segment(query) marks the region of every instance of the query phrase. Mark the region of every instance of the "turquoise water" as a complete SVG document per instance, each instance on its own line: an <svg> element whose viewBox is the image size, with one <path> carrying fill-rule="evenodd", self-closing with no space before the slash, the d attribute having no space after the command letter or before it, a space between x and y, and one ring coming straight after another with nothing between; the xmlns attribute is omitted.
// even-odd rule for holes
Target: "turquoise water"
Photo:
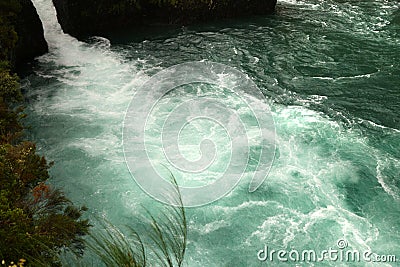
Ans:
<svg viewBox="0 0 400 267"><path fill-rule="evenodd" d="M61 187L74 202L89 206L89 216L103 216L116 225L140 225L135 217L143 212L142 205L152 209L161 205L141 191L132 178L125 164L122 143L122 125L127 107L136 90L154 74L173 65L190 61L207 59L234 67L252 78L269 101L276 128L276 157L269 176L259 189L252 193L248 192L248 180L244 179L234 190L222 199L202 207L188 209L189 240L185 266L280 266L286 264L278 260L262 262L257 259L257 252L267 245L271 249L297 250L312 249L319 251L331 248L338 249L337 240L345 238L349 249L374 252L381 255L393 254L400 258L400 25L399 3L395 1L279 1L275 15L244 20L226 21L202 25L138 33L119 33L109 39L94 37L85 44L61 32L50 0L33 0L44 25L50 52L39 58L33 74L23 80L31 138L37 142L39 152L55 163L51 170L51 183ZM196 134L210 136L222 152L227 141L226 131L218 130L210 134L208 122L196 126ZM228 155L222 154L213 170L195 175L193 182L205 183L214 180L219 171L223 172ZM183 153L194 160L199 156L198 141L189 130L182 138ZM323 262L299 262L298 266L377 266L377 263ZM176 92L167 96L161 104L161 109L168 110L187 95L196 93L189 90L183 96ZM150 138L157 139L157 130L161 123L154 119L154 129L149 128ZM151 153L156 162L163 162L163 153ZM399 262L380 264L378 266L398 266ZM191 182L189 177L181 177L182 182Z"/></svg>

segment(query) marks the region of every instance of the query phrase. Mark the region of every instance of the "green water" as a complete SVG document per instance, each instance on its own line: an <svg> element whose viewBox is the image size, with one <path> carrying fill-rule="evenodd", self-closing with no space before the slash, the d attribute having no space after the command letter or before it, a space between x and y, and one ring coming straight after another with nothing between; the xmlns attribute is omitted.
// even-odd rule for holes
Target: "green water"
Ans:
<svg viewBox="0 0 400 267"><path fill-rule="evenodd" d="M262 262L257 259L257 252L266 245L271 249L299 250L312 249L319 251L331 248L337 249L337 240L346 239L349 249L368 250L382 255L393 254L400 260L400 15L398 1L278 1L276 14L271 16L138 33L118 33L109 40L96 37L84 43L62 33L49 0L34 0L44 25L51 52L39 58L33 74L23 79L31 138L37 142L39 151L56 164L51 170L52 183L62 188L75 203L88 205L90 216L103 216L117 225L140 225L134 217L143 212L141 205L151 208L162 206L141 191L132 178L125 163L122 146L122 124L127 106L138 87L160 70L184 62L206 59L234 67L251 77L269 101L275 123L277 144L276 157L269 176L260 188L252 194L248 192L248 180L244 180L227 196L209 205L188 209L189 239L185 266L280 266L286 264L277 260ZM323 262L299 262L298 266L378 266L378 263ZM221 167L196 175L196 182L212 181L224 164L220 159ZM226 144L226 133L217 130L214 137L217 148ZM182 95L170 94L162 105L167 111ZM208 134L209 126L200 123L197 134ZM198 156L198 150L185 149L189 158ZM152 157L162 163L163 154L152 153ZM182 143L188 148L191 132ZM379 266L398 266L398 263L380 263Z"/></svg>

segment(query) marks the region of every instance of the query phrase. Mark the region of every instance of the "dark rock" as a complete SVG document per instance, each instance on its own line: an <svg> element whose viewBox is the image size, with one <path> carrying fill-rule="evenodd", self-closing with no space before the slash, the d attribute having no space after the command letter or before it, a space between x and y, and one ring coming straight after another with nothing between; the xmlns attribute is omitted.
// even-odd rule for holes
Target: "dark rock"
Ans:
<svg viewBox="0 0 400 267"><path fill-rule="evenodd" d="M276 4L276 0L234 0L192 1L174 1L179 4L172 4L173 1L141 0L134 1L130 0L53 0L56 9L59 22L64 31L69 34L80 39L90 36L96 35L105 36L109 33L115 30L133 29L136 27L144 25L158 25L167 24L186 25L196 22L207 21L219 18L228 18L268 14L273 12Z"/></svg>
<svg viewBox="0 0 400 267"><path fill-rule="evenodd" d="M141 24L141 15L137 6L133 3L134 1L125 0L121 1L110 1L104 0L100 1L76 0L53 0L53 2L57 12L57 18L64 32L76 37L83 37L97 35L102 35L102 33L111 31L117 27L122 30L125 27L131 27L137 24ZM126 3L118 7L114 6L115 2Z"/></svg>
<svg viewBox="0 0 400 267"><path fill-rule="evenodd" d="M45 40L44 35L43 27L40 19L35 8L30 0L20 0L21 8L20 12L17 16L14 26L16 32L18 36L18 40L15 48L13 54L12 64L17 67L18 67L22 64L32 60L36 57L42 55L48 51L48 46Z"/></svg>

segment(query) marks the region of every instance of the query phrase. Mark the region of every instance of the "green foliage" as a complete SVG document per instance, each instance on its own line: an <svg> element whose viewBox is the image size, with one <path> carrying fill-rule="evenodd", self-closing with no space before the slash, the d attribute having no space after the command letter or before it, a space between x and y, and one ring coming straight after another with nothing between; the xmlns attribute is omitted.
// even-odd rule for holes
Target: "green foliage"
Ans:
<svg viewBox="0 0 400 267"><path fill-rule="evenodd" d="M19 119L25 116L20 114L20 111L22 111L22 108L18 108L14 110L9 109L7 104L0 100L0 144L9 143L15 143L19 138L22 134L23 126L19 123Z"/></svg>
<svg viewBox="0 0 400 267"><path fill-rule="evenodd" d="M6 69L0 69L0 98L7 102L15 101L19 101L22 100L22 95L19 89L19 80L17 75L15 74L10 74L10 72Z"/></svg>
<svg viewBox="0 0 400 267"><path fill-rule="evenodd" d="M36 154L35 144L28 142L22 142L17 145L4 144L0 145L0 239L0 258L8 260L16 259L22 256L27 259L33 259L55 264L59 262L57 255L63 248L69 248L78 253L82 253L83 246L82 237L87 233L89 225L87 220L80 219L82 211L86 208L78 208L72 205L62 192L44 183L49 178L48 165L43 157Z"/></svg>

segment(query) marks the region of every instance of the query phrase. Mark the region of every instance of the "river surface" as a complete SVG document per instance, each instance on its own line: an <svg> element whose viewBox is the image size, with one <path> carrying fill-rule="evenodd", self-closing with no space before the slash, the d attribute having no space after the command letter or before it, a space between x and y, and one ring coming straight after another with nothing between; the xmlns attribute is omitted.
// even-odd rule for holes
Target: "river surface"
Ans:
<svg viewBox="0 0 400 267"><path fill-rule="evenodd" d="M262 262L256 254L267 245L270 250L315 250L318 254L327 249L369 251L382 255L396 255L400 261L400 3L396 1L294 0L278 1L275 15L177 28L117 33L109 39L94 37L83 43L61 32L51 0L33 0L44 24L45 36L50 48L49 53L37 59L33 73L22 80L26 101L30 138L37 142L38 151L56 164L51 168L51 183L62 188L70 199L89 208L88 217L102 216L117 226L141 224L134 218L143 213L142 205L150 209L162 206L142 191L134 181L125 162L122 143L122 126L126 110L137 88L159 71L176 64L199 60L219 62L238 69L252 78L269 102L276 129L276 156L269 175L260 188L252 193L248 192L248 182L245 178L233 191L223 198L205 206L187 209L189 228L188 246L184 266L295 266L294 261L282 262L276 258ZM214 180L224 169L226 157L221 156L214 170L196 174L195 179L203 183ZM336 261L298 262L299 266L377 266L363 261L353 263ZM189 158L198 156L197 142L191 131L181 136ZM160 104L165 110L169 109L184 97L179 92L168 95L168 100ZM213 133L215 145L223 147L227 138L222 130ZM196 126L196 135L209 134L210 126L206 123ZM163 162L163 153L149 153L158 162ZM394 266L400 264L386 262L378 266ZM153 128L161 127L156 120Z"/></svg>

